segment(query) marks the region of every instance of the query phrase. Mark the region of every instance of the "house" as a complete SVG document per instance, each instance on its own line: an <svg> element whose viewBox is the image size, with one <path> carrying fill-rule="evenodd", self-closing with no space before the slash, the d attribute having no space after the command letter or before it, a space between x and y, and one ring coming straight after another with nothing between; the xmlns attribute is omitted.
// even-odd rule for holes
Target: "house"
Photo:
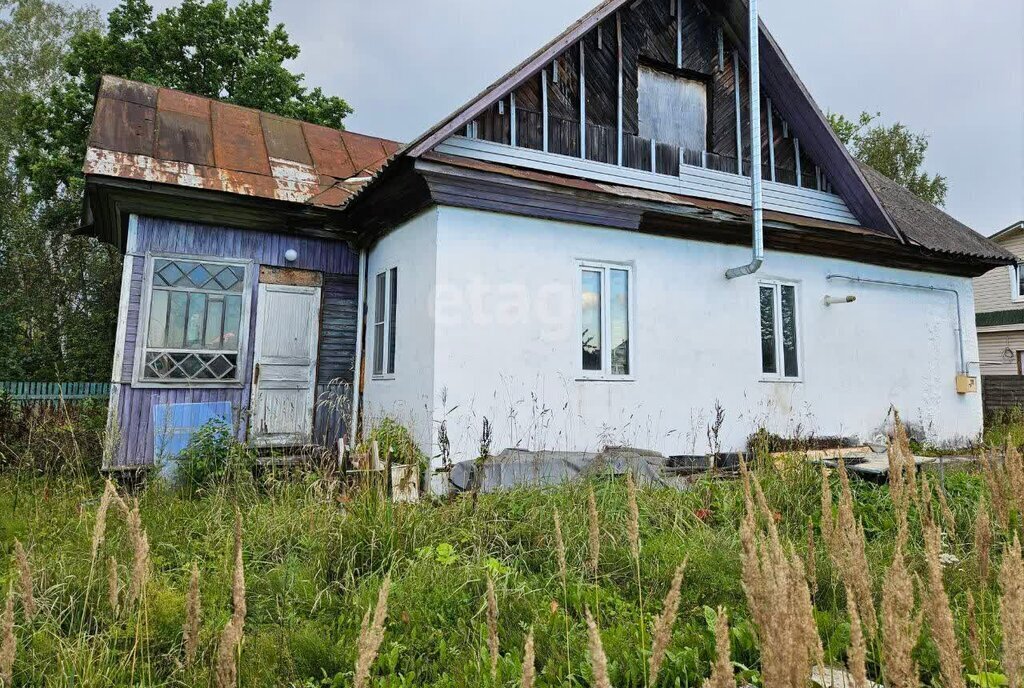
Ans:
<svg viewBox="0 0 1024 688"><path fill-rule="evenodd" d="M284 449L354 436L385 414L407 425L429 456L474 459L482 446L585 450L620 443L683 456L744 448L753 430L872 439L883 425L892 403L937 442L978 435L982 422L972 278L1016 262L1012 254L850 158L764 24L752 51L743 0L607 0L446 119L407 145L311 125L143 84L107 77L100 88L86 162L87 212L94 235L118 246L126 255L111 405L109 467L140 465L174 453L201 423L220 417L253 444Z"/></svg>
<svg viewBox="0 0 1024 688"><path fill-rule="evenodd" d="M1024 376L1024 273L1019 262L1009 265L998 268L975 279L974 287L977 330L982 374L986 376ZM1024 254L1024 220L1011 225L991 236L990 240L1017 256L1018 262Z"/></svg>

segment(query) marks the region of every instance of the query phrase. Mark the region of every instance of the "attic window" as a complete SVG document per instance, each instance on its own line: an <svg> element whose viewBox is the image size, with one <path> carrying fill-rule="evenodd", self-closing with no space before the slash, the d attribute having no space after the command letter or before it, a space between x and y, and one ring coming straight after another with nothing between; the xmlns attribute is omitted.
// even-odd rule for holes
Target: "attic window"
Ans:
<svg viewBox="0 0 1024 688"><path fill-rule="evenodd" d="M689 151L704 152L707 148L708 97L707 84L703 81L687 78L645 66L640 66L638 75L639 95L639 137L665 144L670 144Z"/></svg>

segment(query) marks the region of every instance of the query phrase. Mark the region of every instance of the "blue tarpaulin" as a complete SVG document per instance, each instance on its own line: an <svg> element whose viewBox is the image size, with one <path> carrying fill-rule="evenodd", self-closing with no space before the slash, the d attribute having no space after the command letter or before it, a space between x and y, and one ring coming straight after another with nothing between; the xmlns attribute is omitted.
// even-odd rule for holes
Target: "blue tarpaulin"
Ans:
<svg viewBox="0 0 1024 688"><path fill-rule="evenodd" d="M154 454L163 474L173 478L176 464L175 460L186 447L196 431L211 421L216 420L223 421L233 434L234 426L231 402L163 404L156 404L153 408Z"/></svg>

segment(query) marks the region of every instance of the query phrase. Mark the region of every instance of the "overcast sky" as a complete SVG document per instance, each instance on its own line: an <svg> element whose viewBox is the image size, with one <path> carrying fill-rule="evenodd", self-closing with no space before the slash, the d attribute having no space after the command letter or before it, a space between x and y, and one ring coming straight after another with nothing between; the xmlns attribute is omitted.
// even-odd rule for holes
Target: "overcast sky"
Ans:
<svg viewBox="0 0 1024 688"><path fill-rule="evenodd" d="M948 212L986 235L1024 218L1024 0L989 0L982 3L954 0L760 0L761 15L822 108L854 116L862 110L881 112L886 121L899 120L931 137L926 169L949 177ZM357 111L346 124L352 130L407 142L445 116L590 9L599 0L518 0L514 2L481 2L477 0L275 0L274 14L303 50L294 68L306 74L308 83L345 98ZM118 0L93 0L105 12ZM168 0L150 0L158 10L173 3Z"/></svg>

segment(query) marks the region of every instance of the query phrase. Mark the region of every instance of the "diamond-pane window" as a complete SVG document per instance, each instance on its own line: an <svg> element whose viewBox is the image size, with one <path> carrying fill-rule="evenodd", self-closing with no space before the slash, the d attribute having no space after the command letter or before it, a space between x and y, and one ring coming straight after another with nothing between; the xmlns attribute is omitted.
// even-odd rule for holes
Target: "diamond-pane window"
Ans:
<svg viewBox="0 0 1024 688"><path fill-rule="evenodd" d="M173 286L184 276L181 270L175 263L168 261L157 261L157 266L155 270L155 278L157 283L169 286Z"/></svg>
<svg viewBox="0 0 1024 688"><path fill-rule="evenodd" d="M152 278L148 297L149 311L144 338L145 347L142 380L177 382L185 381L226 382L239 382L238 355L242 344L243 318L249 316L243 300L247 290L245 266L215 261L157 258L152 263Z"/></svg>
<svg viewBox="0 0 1024 688"><path fill-rule="evenodd" d="M203 265L199 264L192 269L189 274L189 278L194 286L201 289L206 287L211 277L210 274Z"/></svg>

